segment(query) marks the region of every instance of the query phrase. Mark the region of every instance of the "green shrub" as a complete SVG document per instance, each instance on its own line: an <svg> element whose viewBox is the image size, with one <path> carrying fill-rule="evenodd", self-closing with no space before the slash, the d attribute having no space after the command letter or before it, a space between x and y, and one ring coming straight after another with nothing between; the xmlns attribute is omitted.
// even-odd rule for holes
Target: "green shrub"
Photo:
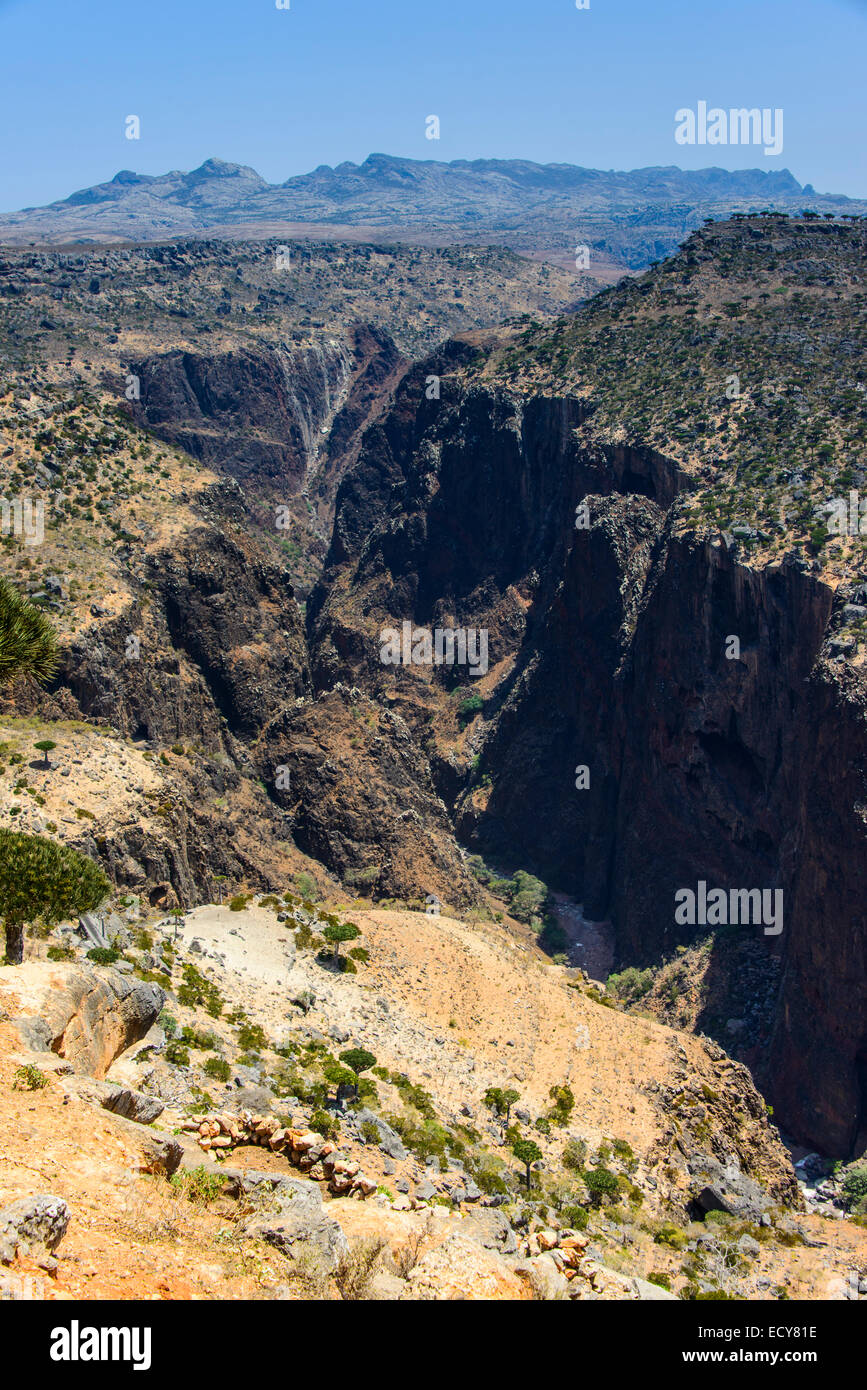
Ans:
<svg viewBox="0 0 867 1390"><path fill-rule="evenodd" d="M165 1058L171 1065L184 1066L189 1066L190 1062L190 1055L186 1046L179 1040L173 1040L167 1044L164 1053Z"/></svg>
<svg viewBox="0 0 867 1390"><path fill-rule="evenodd" d="M634 1172L638 1162L631 1147L626 1140L614 1139L611 1142L612 1153L623 1163L629 1173Z"/></svg>
<svg viewBox="0 0 867 1390"><path fill-rule="evenodd" d="M294 875L294 881L302 899L314 900L317 896L317 888L315 880L309 873L302 871ZM283 896L287 902L292 895L288 894Z"/></svg>
<svg viewBox="0 0 867 1390"><path fill-rule="evenodd" d="M668 1221L664 1221L653 1237L655 1243L659 1244L678 1251L685 1249L688 1243L688 1235L673 1223Z"/></svg>
<svg viewBox="0 0 867 1390"><path fill-rule="evenodd" d="M542 881L526 872L518 870L513 876L510 900L510 912L519 919L529 923L532 917L541 916L550 891ZM561 948L565 941L557 942L557 949Z"/></svg>
<svg viewBox="0 0 867 1390"><path fill-rule="evenodd" d="M563 1165L569 1170L581 1172L585 1166L587 1155L587 1144L584 1140L576 1138L570 1138L564 1147L562 1157Z"/></svg>
<svg viewBox="0 0 867 1390"><path fill-rule="evenodd" d="M214 1050L218 1045L218 1037L212 1032L203 1033L191 1026L185 1026L181 1032L181 1040L185 1043L200 1050Z"/></svg>
<svg viewBox="0 0 867 1390"><path fill-rule="evenodd" d="M48 1078L35 1064L27 1064L18 1067L14 1073L12 1089L18 1091L34 1091L42 1089L48 1085Z"/></svg>
<svg viewBox="0 0 867 1390"><path fill-rule="evenodd" d="M178 991L178 1001L184 1006L194 1008L202 1006L211 1017L219 1017L223 1008L223 999L217 986L206 979L194 965L187 963L183 968L183 983Z"/></svg>
<svg viewBox="0 0 867 1390"><path fill-rule="evenodd" d="M578 1231L582 1231L586 1229L589 1223L589 1213L587 1209L579 1205L571 1204L561 1208L560 1216L566 1227Z"/></svg>
<svg viewBox="0 0 867 1390"><path fill-rule="evenodd" d="M554 1103L553 1108L547 1118L554 1124L561 1126L567 1124L575 1103L574 1094L569 1086L564 1084L559 1086L552 1086L549 1091L549 1097Z"/></svg>
<svg viewBox="0 0 867 1390"><path fill-rule="evenodd" d="M249 898L241 893L232 897L228 905L231 911L235 912L239 912L244 910L248 904Z"/></svg>
<svg viewBox="0 0 867 1390"><path fill-rule="evenodd" d="M603 1167L598 1167L585 1173L584 1180L594 1205L602 1206L605 1200L616 1195L618 1191L618 1185L617 1176L609 1170Z"/></svg>
<svg viewBox="0 0 867 1390"><path fill-rule="evenodd" d="M61 962L71 960L74 956L74 950L68 945L51 945L47 951L47 960L54 962Z"/></svg>
<svg viewBox="0 0 867 1390"><path fill-rule="evenodd" d="M318 1133L327 1139L336 1138L340 1132L340 1125L338 1119L331 1113L323 1109L317 1109L311 1116L309 1123L310 1130Z"/></svg>
<svg viewBox="0 0 867 1390"><path fill-rule="evenodd" d="M460 725L464 727L473 720L478 713L482 711L484 704L482 697L477 693L473 693L460 701L457 710L457 715Z"/></svg>
<svg viewBox="0 0 867 1390"><path fill-rule="evenodd" d="M851 1210L859 1206L867 1197L867 1168L861 1168L850 1171L843 1180L842 1189L842 1197L847 1210Z"/></svg>
<svg viewBox="0 0 867 1390"><path fill-rule="evenodd" d="M225 1058L214 1056L208 1058L204 1064L203 1069L205 1074L214 1079L222 1082L226 1082L230 1079L231 1071L229 1064Z"/></svg>
<svg viewBox="0 0 867 1390"><path fill-rule="evenodd" d="M173 1175L169 1181L176 1194L185 1198L195 1205L207 1206L222 1195L224 1180L222 1176L201 1166L193 1169L181 1170Z"/></svg>
<svg viewBox="0 0 867 1390"><path fill-rule="evenodd" d="M260 1050L268 1047L268 1039L261 1025L245 1022L238 1028L238 1042L240 1047L245 1050Z"/></svg>
<svg viewBox="0 0 867 1390"><path fill-rule="evenodd" d="M649 969L641 971L634 967L629 967L618 974L612 974L608 977L607 984L608 989L625 1003L633 1003L648 993L653 986L653 971Z"/></svg>
<svg viewBox="0 0 867 1390"><path fill-rule="evenodd" d="M108 947L94 947L86 952L87 958L99 965L107 966L115 963L120 959L121 953L114 948Z"/></svg>

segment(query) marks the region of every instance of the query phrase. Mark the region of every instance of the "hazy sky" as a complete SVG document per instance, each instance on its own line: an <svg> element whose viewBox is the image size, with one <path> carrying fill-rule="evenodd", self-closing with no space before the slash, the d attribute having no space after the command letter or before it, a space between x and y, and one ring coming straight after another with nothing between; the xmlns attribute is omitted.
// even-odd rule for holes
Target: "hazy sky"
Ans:
<svg viewBox="0 0 867 1390"><path fill-rule="evenodd" d="M573 0L293 0L286 11L270 0L0 0L0 210L40 204L112 177L121 167L152 174L195 167L211 155L252 165L271 182L347 159L359 162L373 151L423 158L515 157L621 169L652 165L784 168L820 191L867 197L865 44L867 5L861 0L596 0L580 11ZM784 109L784 152L772 158L752 147L689 147L674 143L675 111L703 100L711 106ZM439 141L425 139L425 118L436 113L442 122ZM140 116L141 139L124 138L126 116Z"/></svg>

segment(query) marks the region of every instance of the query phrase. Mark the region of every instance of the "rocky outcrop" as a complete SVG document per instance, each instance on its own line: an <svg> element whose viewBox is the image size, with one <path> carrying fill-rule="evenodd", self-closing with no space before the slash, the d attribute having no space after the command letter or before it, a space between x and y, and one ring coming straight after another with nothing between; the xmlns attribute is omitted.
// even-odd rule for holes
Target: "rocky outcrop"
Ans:
<svg viewBox="0 0 867 1390"><path fill-rule="evenodd" d="M278 501L311 486L322 523L330 526L335 492L345 472L357 458L363 432L378 418L408 365L387 330L360 322L349 325L344 332L297 349L278 343L209 356L177 351L150 357L132 367L140 381L141 399L132 406L135 419L151 433L180 447L216 471L243 483L252 494Z"/></svg>
<svg viewBox="0 0 867 1390"><path fill-rule="evenodd" d="M45 1261L46 1257L50 1258L64 1236L70 1220L69 1208L63 1199L50 1193L20 1199L0 1209L0 1263L11 1264L19 1253Z"/></svg>
<svg viewBox="0 0 867 1390"><path fill-rule="evenodd" d="M52 1051L72 1064L75 1069L102 1078L116 1056L144 1036L157 1019L165 1001L165 993L155 984L139 982L111 969L97 971L76 965L35 962L7 969L0 975L0 1007L4 1021L13 1023L26 1046L35 1051Z"/></svg>
<svg viewBox="0 0 867 1390"><path fill-rule="evenodd" d="M284 702L309 690L306 647L300 615L286 570L266 560L257 546L238 531L231 536L210 526L186 534L176 547L147 558L141 583L150 603L135 602L121 618L85 631L69 648L56 681L72 690L82 714L109 721L128 737L154 739L168 743L189 738L218 753L232 747L228 735L251 736Z"/></svg>
<svg viewBox="0 0 867 1390"><path fill-rule="evenodd" d="M184 1154L183 1145L171 1134L157 1130L118 1115L114 1114L105 1117L110 1130L115 1134L123 1147L130 1153L139 1172L162 1177L171 1177L180 1167Z"/></svg>
<svg viewBox="0 0 867 1390"><path fill-rule="evenodd" d="M338 1222L325 1211L320 1190L315 1182L284 1175L245 1170L224 1170L228 1178L227 1193L243 1199L252 1210L242 1224L243 1235L251 1239L257 1239L274 1246L289 1258L294 1258L300 1249L314 1247L323 1260L326 1268L333 1270L349 1250L348 1242Z"/></svg>

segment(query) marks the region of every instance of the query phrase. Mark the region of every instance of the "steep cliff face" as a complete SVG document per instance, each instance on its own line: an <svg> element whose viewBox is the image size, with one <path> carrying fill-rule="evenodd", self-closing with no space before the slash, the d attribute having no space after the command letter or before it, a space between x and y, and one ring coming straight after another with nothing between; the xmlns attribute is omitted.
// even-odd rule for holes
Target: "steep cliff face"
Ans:
<svg viewBox="0 0 867 1390"><path fill-rule="evenodd" d="M215 356L202 356L187 352L172 352L140 361L131 368L140 379L141 396L133 414L142 425L158 437L180 447L199 460L244 481L253 478L259 484L280 481L295 492L318 457L322 432L344 399L352 368L351 354L344 343L326 340L300 352L278 347L246 348Z"/></svg>
<svg viewBox="0 0 867 1390"><path fill-rule="evenodd" d="M343 565L330 571L314 602L313 665L317 682L339 677L394 696L417 738L425 738L426 721L449 701L447 684L421 668L388 669L379 663L377 635L381 626L408 618L418 625L475 625L489 628L491 674L480 685L485 706L461 748L433 748L432 773L464 841L504 864L533 868L553 884L583 897L587 916L613 921L622 963L648 963L703 929L675 922L676 892L686 888L783 890L783 932L766 936L761 921L751 928L784 960L778 1018L761 1074L785 1127L837 1154L849 1153L865 1123L865 925L859 902L865 843L863 812L864 682L856 667L819 658L832 613L833 590L798 559L754 568L731 537L701 538L679 522L680 494L691 486L683 471L655 451L609 445L592 437L592 414L576 401L512 396L477 386L443 404L438 417L419 399L415 430L406 421L410 377L397 401L398 420L368 439L358 465L340 490L335 530L343 554L356 525L357 499L388 486L392 509ZM479 769L492 781L486 797L476 794Z"/></svg>
<svg viewBox="0 0 867 1390"><path fill-rule="evenodd" d="M190 738L213 751L226 751L232 738L251 738L284 702L310 689L302 619L286 571L267 561L252 541L207 526L184 536L175 547L144 557L140 596L118 620L84 631L65 654L58 680L72 691L83 714L107 720L126 736L166 743Z"/></svg>
<svg viewBox="0 0 867 1390"><path fill-rule="evenodd" d="M68 826L63 837L103 864L116 885L144 895L154 904L191 904L216 897L218 879L279 887L289 827L284 813L269 797L251 749L254 738L284 705L311 693L303 620L285 569L271 561L240 524L224 529L205 524L180 536L173 544L136 557L132 599L117 618L94 621L61 650L61 663L50 690L41 694L28 685L14 691L13 713L107 725L157 772L157 784L147 791L141 776L129 771L127 793L113 801L107 781L116 747L90 766L80 746L65 748L64 761L69 788L103 784L104 801L79 819L74 799L45 814Z"/></svg>

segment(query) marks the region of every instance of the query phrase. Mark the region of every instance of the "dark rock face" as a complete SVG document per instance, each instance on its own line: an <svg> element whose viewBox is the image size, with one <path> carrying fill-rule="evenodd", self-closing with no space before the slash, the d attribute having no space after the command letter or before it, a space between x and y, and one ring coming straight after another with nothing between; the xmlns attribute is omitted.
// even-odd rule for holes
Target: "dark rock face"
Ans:
<svg viewBox="0 0 867 1390"><path fill-rule="evenodd" d="M676 497L688 482L655 452L600 445L577 402L540 399L521 402L477 387L430 407L411 372L398 392L393 416L368 435L358 463L340 488L330 568L311 605L312 666L317 685L340 679L380 694L385 686L374 639L380 627L406 618L431 626L442 620L488 627L495 678L471 747L494 783L483 807L472 795L469 766L431 754L430 771L463 839L502 862L527 867L583 899L588 917L613 921L622 964L644 963L708 930L675 922L675 894L683 888L782 890L783 932L766 936L761 921L751 926L768 950L782 955L782 985L771 1046L758 1072L782 1125L826 1152L847 1155L867 1131L867 931L863 914L865 687L861 673L822 650L832 611L832 591L794 561L755 570L741 560L736 542L704 541L678 530ZM575 529L576 505L587 503L588 525ZM587 767L590 786L578 790L574 774ZM409 709L407 723L418 738L423 726ZM394 679L410 687L415 673L400 671Z"/></svg>
<svg viewBox="0 0 867 1390"><path fill-rule="evenodd" d="M189 736L217 750L226 748L227 733L252 737L283 702L309 690L306 647L301 619L286 572L263 559L254 544L207 527L188 534L176 548L149 559L145 578L152 600L147 612L137 603L120 620L87 630L72 644L58 679L72 691L83 714L110 720L127 737L175 741ZM129 638L138 638L138 657L128 654Z"/></svg>
<svg viewBox="0 0 867 1390"><path fill-rule="evenodd" d="M760 1222L763 1213L771 1204L771 1200L758 1183L743 1174L735 1161L724 1166L710 1155L702 1154L689 1161L689 1169L695 1188L695 1201L702 1212L720 1211L728 1213L742 1220Z"/></svg>
<svg viewBox="0 0 867 1390"><path fill-rule="evenodd" d="M330 524L334 495L344 473L357 457L362 433L378 417L408 365L385 329L358 322L339 335L302 348L269 345L217 355L201 355L178 351L150 357L131 368L140 378L141 399L133 404L133 415L144 428L255 492L280 500L298 492L315 476L317 501L325 521Z"/></svg>
<svg viewBox="0 0 867 1390"><path fill-rule="evenodd" d="M152 1096L147 1095L128 1087L112 1088L102 1101L103 1108L123 1117L141 1124L149 1124L159 1117L165 1108L164 1102Z"/></svg>
<svg viewBox="0 0 867 1390"><path fill-rule="evenodd" d="M203 462L227 472L241 481L281 480L291 492L297 490L318 445L320 431L348 379L352 365L345 346L337 343L296 351L264 347L259 350L240 350L220 356L201 356L186 352L174 352L133 364L132 371L141 378L141 398L134 411L141 424L158 437L181 448Z"/></svg>

